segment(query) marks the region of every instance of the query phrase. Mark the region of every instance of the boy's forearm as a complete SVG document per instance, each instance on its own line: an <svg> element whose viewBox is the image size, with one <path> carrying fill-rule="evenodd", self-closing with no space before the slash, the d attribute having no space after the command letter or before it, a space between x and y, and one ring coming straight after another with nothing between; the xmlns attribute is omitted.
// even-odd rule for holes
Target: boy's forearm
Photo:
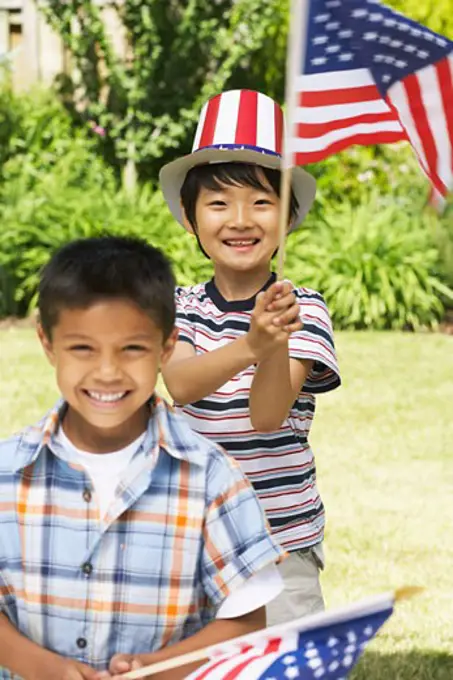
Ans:
<svg viewBox="0 0 453 680"><path fill-rule="evenodd" d="M175 402L182 405L196 402L214 393L223 385L256 361L255 356L248 343L246 336L242 336L221 348L199 355L171 363L164 370L164 379L168 390Z"/></svg>
<svg viewBox="0 0 453 680"><path fill-rule="evenodd" d="M265 606L251 613L235 619L218 619L209 624L199 632L187 639L152 654L139 655L138 657L143 665L148 665L156 663L201 649L237 637L262 629L266 626ZM199 661L156 674L152 676L153 680L181 680L202 665L206 663L209 659Z"/></svg>
<svg viewBox="0 0 453 680"><path fill-rule="evenodd" d="M251 422L254 428L259 431L266 432L278 430L287 416L294 401L294 390L291 382L290 361L288 350L288 344L286 344L258 364L250 391L249 405Z"/></svg>
<svg viewBox="0 0 453 680"><path fill-rule="evenodd" d="M8 669L13 675L17 675L26 680L37 680L40 676L39 669L54 658L56 662L60 657L44 649L24 636L13 626L5 615L1 612L0 617L0 666Z"/></svg>

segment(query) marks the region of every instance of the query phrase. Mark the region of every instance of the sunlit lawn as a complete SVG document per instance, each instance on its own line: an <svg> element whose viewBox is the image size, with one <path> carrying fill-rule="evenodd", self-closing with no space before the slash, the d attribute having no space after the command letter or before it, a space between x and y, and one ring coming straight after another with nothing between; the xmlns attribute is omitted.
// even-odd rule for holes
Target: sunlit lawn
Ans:
<svg viewBox="0 0 453 680"><path fill-rule="evenodd" d="M338 333L337 342L343 376L343 387L332 394L320 397L312 441L317 458L319 482L328 513L327 546L328 564L323 581L328 607L342 604L364 596L409 584L427 587L424 595L400 606L380 637L370 648L354 675L355 680L453 680L453 338L441 335L379 334ZM0 435L4 436L39 417L56 397L51 370L47 367L31 330L10 330L0 332Z"/></svg>

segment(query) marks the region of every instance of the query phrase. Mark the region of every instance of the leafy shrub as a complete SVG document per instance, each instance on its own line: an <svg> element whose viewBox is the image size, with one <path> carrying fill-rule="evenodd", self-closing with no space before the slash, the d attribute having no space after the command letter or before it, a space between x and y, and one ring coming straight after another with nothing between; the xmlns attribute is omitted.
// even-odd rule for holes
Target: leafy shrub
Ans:
<svg viewBox="0 0 453 680"><path fill-rule="evenodd" d="M98 138L86 129L77 127L69 114L52 90L36 89L26 94L15 94L7 84L0 87L0 181L5 182L19 175L27 174L30 182L42 172L47 172L53 168L58 161L65 157L67 153L77 148L90 151L92 156L96 154Z"/></svg>
<svg viewBox="0 0 453 680"><path fill-rule="evenodd" d="M322 292L328 302L335 325L340 328L361 329L365 328L384 329L417 329L436 326L444 311L442 298L453 299L453 291L444 284L438 274L438 252L433 244L431 235L420 214L406 205L384 204L375 197L368 203L356 208L345 202L327 211L322 221L294 234L289 240L286 273L294 282L312 287Z"/></svg>
<svg viewBox="0 0 453 680"><path fill-rule="evenodd" d="M178 283L185 285L210 276L210 264L198 250L196 242L176 223L166 207L161 193L153 191L149 185L131 196L119 191L112 173L100 160L77 146L56 162L52 171L40 174L31 187L26 175L17 177L0 187L0 218L2 225L2 238L0 250L0 270L5 273L4 289L15 293L5 298L0 314L26 314L34 304L39 272L54 250L68 241L76 238L94 236L104 233L136 235L163 249L171 258Z"/></svg>
<svg viewBox="0 0 453 680"><path fill-rule="evenodd" d="M392 145L378 146L352 147L307 168L317 179L317 198L309 216L316 219L332 206L345 200L355 206L368 202L371 186L375 193L379 194L383 201L392 200L404 200L409 206L412 200L419 205L421 196L425 201L429 190L428 183L409 144L401 143Z"/></svg>
<svg viewBox="0 0 453 680"><path fill-rule="evenodd" d="M439 254L439 272L448 285L453 288L453 201L451 201L440 219L432 215L430 221L430 229L433 234L435 243ZM453 307L451 300L450 307Z"/></svg>

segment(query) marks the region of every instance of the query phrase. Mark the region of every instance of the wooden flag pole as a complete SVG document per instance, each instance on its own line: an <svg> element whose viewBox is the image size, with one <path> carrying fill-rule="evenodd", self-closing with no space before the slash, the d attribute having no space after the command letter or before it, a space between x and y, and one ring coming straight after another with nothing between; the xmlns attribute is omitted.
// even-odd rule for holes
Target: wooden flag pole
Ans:
<svg viewBox="0 0 453 680"><path fill-rule="evenodd" d="M297 101L299 88L298 83L301 75L304 71L305 57L307 46L308 21L310 6L310 0L291 0L289 20L290 27L286 57L285 110L286 124L284 130L281 169L280 198L280 213L277 260L277 280L282 281L285 262L285 244L289 221L289 210L291 195L291 174L294 163L294 144L295 134Z"/></svg>
<svg viewBox="0 0 453 680"><path fill-rule="evenodd" d="M296 84L298 76L303 72L307 39L309 0L291 0L290 11L290 28L287 52L285 94L285 111L286 123L283 136L282 145L280 200L279 239L277 258L277 280L282 280L284 271L285 253L285 245L289 221L291 188L291 180L293 161L293 144L295 128L295 111L297 104L297 88Z"/></svg>
<svg viewBox="0 0 453 680"><path fill-rule="evenodd" d="M211 651L219 645L215 645L211 647L206 647L196 651L175 657L141 668L126 673L121 676L125 680L139 680L157 673L166 671L185 665L199 661L209 660Z"/></svg>
<svg viewBox="0 0 453 680"><path fill-rule="evenodd" d="M292 170L291 166L282 170L281 175L280 200L279 229L279 240L277 258L277 280L279 281L283 279L284 266L285 262L285 248L290 212L291 180Z"/></svg>

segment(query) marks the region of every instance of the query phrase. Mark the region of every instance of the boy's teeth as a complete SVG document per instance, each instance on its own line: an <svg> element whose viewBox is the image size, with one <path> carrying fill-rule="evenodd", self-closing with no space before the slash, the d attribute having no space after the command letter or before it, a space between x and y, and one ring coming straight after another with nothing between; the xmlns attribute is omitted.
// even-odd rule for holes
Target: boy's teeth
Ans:
<svg viewBox="0 0 453 680"><path fill-rule="evenodd" d="M91 391L87 391L89 396L94 399L98 401L105 402L113 402L119 400L125 396L126 392L112 393L108 394L104 393L99 393Z"/></svg>
<svg viewBox="0 0 453 680"><path fill-rule="evenodd" d="M228 240L225 242L229 245L242 246L253 245L256 241L256 239L252 239L250 240L240 240L242 241L234 240Z"/></svg>

